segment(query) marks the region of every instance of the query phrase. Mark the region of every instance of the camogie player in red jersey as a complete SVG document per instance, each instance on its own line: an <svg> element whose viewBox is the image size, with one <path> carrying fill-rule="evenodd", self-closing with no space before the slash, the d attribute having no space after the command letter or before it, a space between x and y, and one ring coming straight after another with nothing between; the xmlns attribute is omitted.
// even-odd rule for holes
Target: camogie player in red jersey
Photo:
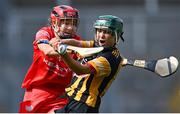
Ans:
<svg viewBox="0 0 180 114"><path fill-rule="evenodd" d="M76 33L79 21L78 10L70 6L62 5L61 5L59 6L54 7L50 15L50 24L52 25L45 27L41 28L36 34L35 41L34 39L33 45L34 53L33 57L33 61L26 75L22 84L22 88L24 88L25 89L24 98L22 102L20 103L20 107L19 112L22 113L28 113L26 112L35 113L51 113L58 109L62 108L67 102L68 101L66 98L58 97L61 96L65 91L65 87L70 83L72 76L73 72L72 71L63 61L60 55L50 46L61 39L58 38L64 39L68 39L72 38L80 41L80 37L76 35ZM70 54L72 58L77 59L77 56L72 53Z"/></svg>

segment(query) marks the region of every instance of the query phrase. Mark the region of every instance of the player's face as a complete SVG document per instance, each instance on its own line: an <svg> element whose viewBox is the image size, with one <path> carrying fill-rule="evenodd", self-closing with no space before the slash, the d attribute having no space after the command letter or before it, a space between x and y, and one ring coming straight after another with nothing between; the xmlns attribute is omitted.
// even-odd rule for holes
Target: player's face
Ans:
<svg viewBox="0 0 180 114"><path fill-rule="evenodd" d="M61 19L59 26L60 28L60 34L67 35L72 35L76 34L77 29L77 25L78 23L76 19Z"/></svg>
<svg viewBox="0 0 180 114"><path fill-rule="evenodd" d="M111 35L113 34L111 30L109 29L96 29L96 39L99 46L103 46L106 47L110 46L114 46L115 42L115 36Z"/></svg>

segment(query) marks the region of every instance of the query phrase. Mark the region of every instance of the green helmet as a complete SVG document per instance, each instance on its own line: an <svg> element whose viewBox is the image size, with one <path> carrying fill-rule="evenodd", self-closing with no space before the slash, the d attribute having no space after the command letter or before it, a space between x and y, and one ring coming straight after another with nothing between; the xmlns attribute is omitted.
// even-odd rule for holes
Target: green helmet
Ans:
<svg viewBox="0 0 180 114"><path fill-rule="evenodd" d="M122 38L123 30L123 20L115 16L111 15L102 15L101 17L100 15L94 24L94 27L95 29L100 28L106 28L111 29L115 34L116 38L116 42L117 44L119 40L119 36L124 42L123 36Z"/></svg>

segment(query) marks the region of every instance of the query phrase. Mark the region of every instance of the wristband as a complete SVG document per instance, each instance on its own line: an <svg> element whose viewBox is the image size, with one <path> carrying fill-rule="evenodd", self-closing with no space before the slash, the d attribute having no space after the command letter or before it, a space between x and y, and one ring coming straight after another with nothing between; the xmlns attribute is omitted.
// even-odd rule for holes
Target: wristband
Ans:
<svg viewBox="0 0 180 114"><path fill-rule="evenodd" d="M47 40L39 40L38 39L37 44L49 44L49 41Z"/></svg>

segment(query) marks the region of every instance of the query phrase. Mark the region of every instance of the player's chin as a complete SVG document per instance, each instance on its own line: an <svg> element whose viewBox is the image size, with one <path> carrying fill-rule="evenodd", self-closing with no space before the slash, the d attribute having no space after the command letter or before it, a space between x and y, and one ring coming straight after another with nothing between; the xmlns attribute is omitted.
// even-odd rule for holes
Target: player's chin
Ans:
<svg viewBox="0 0 180 114"><path fill-rule="evenodd" d="M102 46L102 43L98 42L98 45L101 46Z"/></svg>
<svg viewBox="0 0 180 114"><path fill-rule="evenodd" d="M100 43L99 41L99 46L106 47L107 47L107 44L105 43Z"/></svg>
<svg viewBox="0 0 180 114"><path fill-rule="evenodd" d="M73 34L69 32L65 32L64 35L71 35Z"/></svg>

